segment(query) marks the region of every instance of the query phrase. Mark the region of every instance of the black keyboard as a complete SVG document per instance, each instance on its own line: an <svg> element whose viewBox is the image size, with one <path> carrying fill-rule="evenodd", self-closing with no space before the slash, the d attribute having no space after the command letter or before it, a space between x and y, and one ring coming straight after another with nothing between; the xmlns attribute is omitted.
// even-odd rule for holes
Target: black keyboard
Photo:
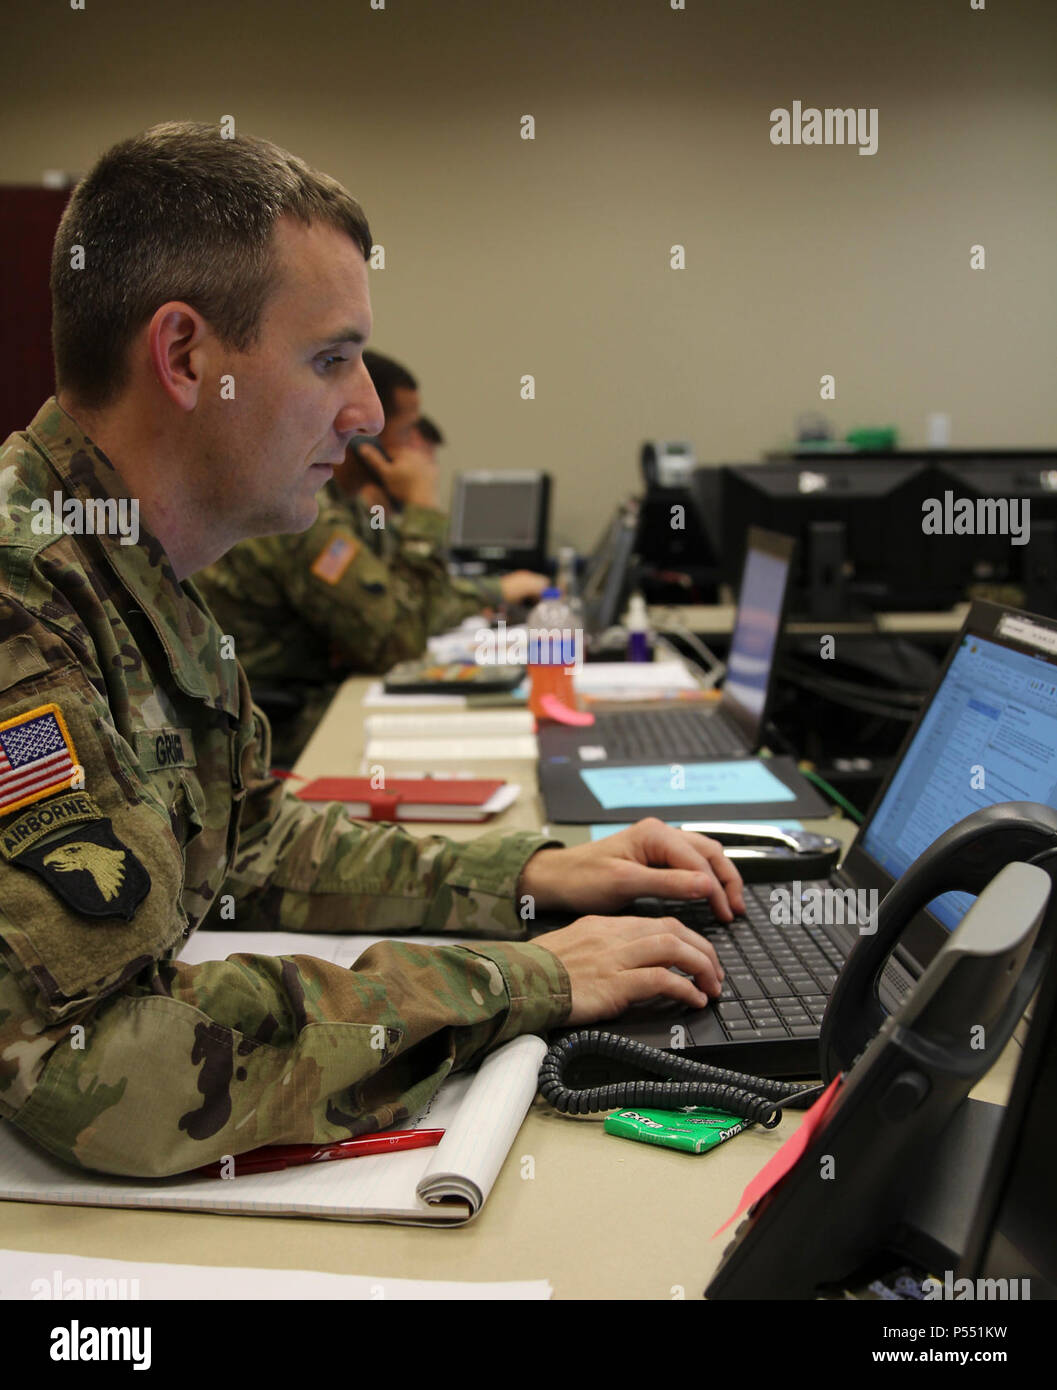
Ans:
<svg viewBox="0 0 1057 1390"><path fill-rule="evenodd" d="M660 711L606 713L597 717L595 730L609 757L616 759L654 759L662 761L671 757L713 756L746 752L745 738L736 727L729 725L721 712L707 714L693 710L666 710Z"/></svg>
<svg viewBox="0 0 1057 1390"><path fill-rule="evenodd" d="M633 905L630 910L641 915L671 915L709 938L725 971L722 994L712 1006L728 1039L735 1041L817 1038L827 1002L846 959L846 948L832 927L799 924L777 925L771 921L770 889L776 885L764 884L745 886L746 915L728 924L721 923L706 900L686 904L671 900ZM802 890L832 886L824 882L803 882ZM905 994L911 985L892 972Z"/></svg>

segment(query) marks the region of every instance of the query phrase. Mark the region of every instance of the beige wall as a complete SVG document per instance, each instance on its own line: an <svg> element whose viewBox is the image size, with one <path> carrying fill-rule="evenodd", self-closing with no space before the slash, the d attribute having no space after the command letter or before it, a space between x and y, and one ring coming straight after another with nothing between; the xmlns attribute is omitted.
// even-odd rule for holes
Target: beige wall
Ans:
<svg viewBox="0 0 1057 1390"><path fill-rule="evenodd" d="M238 128L273 139L342 179L364 204L389 265L372 276L376 347L403 358L422 380L425 407L448 432L447 468L546 465L556 476L556 539L589 544L619 495L636 487L638 445L644 437L690 438L704 461L746 460L789 439L798 412L821 410L840 428L894 423L907 444L924 444L927 413L949 411L955 445L1057 444L1057 235L1057 7L1048 0L991 0L978 12L965 0L687 1L683 12L663 0L388 0L383 12L363 0L86 0L83 12L39 0L5 18L6 69L19 77L3 84L0 181L36 181L44 168L83 170L112 141L163 119L235 117ZM868 158L847 147L773 147L768 113L798 99L806 105L878 107L879 152ZM836 401L819 401L819 376L836 375ZM971 244L986 246L987 270L969 270ZM537 400L519 399L521 374L535 374ZM686 245L687 269L668 268L673 243ZM518 138L522 114L536 117L536 140Z"/></svg>

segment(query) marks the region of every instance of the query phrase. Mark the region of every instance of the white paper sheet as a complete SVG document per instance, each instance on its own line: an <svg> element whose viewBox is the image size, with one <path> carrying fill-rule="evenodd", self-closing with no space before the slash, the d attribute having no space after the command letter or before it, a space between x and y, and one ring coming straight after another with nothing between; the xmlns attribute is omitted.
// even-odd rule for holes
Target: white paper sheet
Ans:
<svg viewBox="0 0 1057 1390"><path fill-rule="evenodd" d="M394 1300L547 1300L553 1290L547 1280L497 1282L403 1279L382 1276L337 1274L298 1269L204 1266L118 1260L65 1254L0 1249L0 1300L141 1301L168 1300L311 1300L315 1301Z"/></svg>

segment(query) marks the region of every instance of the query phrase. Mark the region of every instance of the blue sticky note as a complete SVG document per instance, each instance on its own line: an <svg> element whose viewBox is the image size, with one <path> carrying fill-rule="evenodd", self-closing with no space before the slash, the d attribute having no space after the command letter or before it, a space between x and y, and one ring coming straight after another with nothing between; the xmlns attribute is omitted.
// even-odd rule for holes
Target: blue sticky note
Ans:
<svg viewBox="0 0 1057 1390"><path fill-rule="evenodd" d="M662 807L770 803L795 800L795 794L760 761L745 759L727 762L661 764L638 767L604 767L578 770L585 784L605 810L623 807Z"/></svg>

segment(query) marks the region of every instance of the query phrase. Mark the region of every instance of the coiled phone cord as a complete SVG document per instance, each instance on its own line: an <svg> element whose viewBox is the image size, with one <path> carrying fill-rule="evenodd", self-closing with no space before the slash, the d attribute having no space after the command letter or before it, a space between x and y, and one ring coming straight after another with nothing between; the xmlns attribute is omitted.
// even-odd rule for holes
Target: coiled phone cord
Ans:
<svg viewBox="0 0 1057 1390"><path fill-rule="evenodd" d="M582 1115L630 1105L668 1109L696 1106L715 1107L771 1129L782 1120L782 1104L802 1108L820 1094L823 1087L756 1077L696 1062L677 1053L650 1047L631 1039L591 1029L569 1034L551 1046L540 1067L539 1088L546 1100L561 1112ZM569 1087L566 1073L586 1058L600 1058L659 1075L663 1080L626 1080L583 1088Z"/></svg>

